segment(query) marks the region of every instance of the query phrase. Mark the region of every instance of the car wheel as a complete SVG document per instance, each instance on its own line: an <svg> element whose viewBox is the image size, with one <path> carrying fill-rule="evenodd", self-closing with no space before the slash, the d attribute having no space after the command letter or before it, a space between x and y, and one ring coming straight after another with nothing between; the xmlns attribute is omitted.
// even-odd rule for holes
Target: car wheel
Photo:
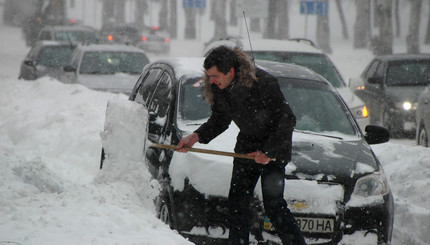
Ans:
<svg viewBox="0 0 430 245"><path fill-rule="evenodd" d="M156 201L157 213L157 217L166 224L172 229L176 229L173 220L173 215L171 202L168 191L163 191L157 199Z"/></svg>
<svg viewBox="0 0 430 245"><path fill-rule="evenodd" d="M418 145L425 146L423 147L428 147L428 141L427 132L425 126L422 126L419 131L418 136Z"/></svg>

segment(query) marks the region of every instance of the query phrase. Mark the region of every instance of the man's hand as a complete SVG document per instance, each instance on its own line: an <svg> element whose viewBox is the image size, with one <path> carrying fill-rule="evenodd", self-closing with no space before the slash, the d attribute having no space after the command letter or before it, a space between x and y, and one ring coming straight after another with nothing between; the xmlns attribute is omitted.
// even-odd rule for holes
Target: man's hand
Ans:
<svg viewBox="0 0 430 245"><path fill-rule="evenodd" d="M199 141L199 138L197 133L193 133L181 139L177 146L177 147L176 151L181 152L186 152L188 151L184 148L187 147L192 147L195 143Z"/></svg>
<svg viewBox="0 0 430 245"><path fill-rule="evenodd" d="M253 156L255 160L255 162L261 164L265 165L265 164L269 163L269 162L271 159L265 155L265 154L260 151L255 151L257 152L253 152L246 154L249 156Z"/></svg>

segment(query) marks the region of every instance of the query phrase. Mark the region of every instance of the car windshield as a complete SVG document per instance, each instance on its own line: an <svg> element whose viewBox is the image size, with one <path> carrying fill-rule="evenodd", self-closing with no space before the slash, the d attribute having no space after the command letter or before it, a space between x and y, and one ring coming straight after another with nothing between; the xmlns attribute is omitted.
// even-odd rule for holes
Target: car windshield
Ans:
<svg viewBox="0 0 430 245"><path fill-rule="evenodd" d="M97 36L95 32L79 31L57 31L59 32L55 32L55 39L58 40L62 40L76 42L82 42L97 43Z"/></svg>
<svg viewBox="0 0 430 245"><path fill-rule="evenodd" d="M290 105L297 118L296 130L306 131L318 133L338 132L347 135L355 135L356 133L353 122L347 115L347 109L342 103L338 96L331 91L328 87L319 83L305 80L282 78L278 78L282 91ZM199 124L211 115L210 107L203 97L201 82L200 78L188 79L182 83L180 91L179 101L180 118L187 124Z"/></svg>
<svg viewBox="0 0 430 245"><path fill-rule="evenodd" d="M294 64L306 67L310 69L319 74L329 81L333 86L337 88L345 86L342 79L337 70L333 64L328 58L328 57L322 54L303 53L297 52L271 51L253 51L253 55L255 59L267 60L280 62Z"/></svg>
<svg viewBox="0 0 430 245"><path fill-rule="evenodd" d="M58 67L65 66L68 62L71 56L74 47L70 46L47 46L41 50L38 60L37 64L52 67Z"/></svg>
<svg viewBox="0 0 430 245"><path fill-rule="evenodd" d="M84 54L80 68L80 74L110 74L122 72L122 73L139 74L142 72L144 66L149 63L148 59L143 53L124 52L102 51L104 52L95 51L91 51Z"/></svg>
<svg viewBox="0 0 430 245"><path fill-rule="evenodd" d="M278 78L283 94L290 105L297 119L296 130L310 131L319 133L334 132L339 132L348 135L355 135L356 133L353 122L349 116L348 118L348 111L339 98L329 87L313 81L297 79L282 78Z"/></svg>
<svg viewBox="0 0 430 245"><path fill-rule="evenodd" d="M412 60L414 61L402 62L394 62L389 64L387 74L387 86L409 86L426 85L430 80L430 60L420 60L422 61Z"/></svg>

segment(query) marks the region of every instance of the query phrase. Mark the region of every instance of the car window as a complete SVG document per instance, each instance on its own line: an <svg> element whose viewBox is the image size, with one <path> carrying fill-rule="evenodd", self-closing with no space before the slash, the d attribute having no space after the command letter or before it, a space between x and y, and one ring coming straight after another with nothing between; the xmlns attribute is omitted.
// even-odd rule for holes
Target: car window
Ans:
<svg viewBox="0 0 430 245"><path fill-rule="evenodd" d="M80 74L107 74L120 73L140 74L142 71L145 65L149 63L148 59L143 53L125 52L112 52L108 51L104 52L94 51L85 52L80 69Z"/></svg>
<svg viewBox="0 0 430 245"><path fill-rule="evenodd" d="M170 104L173 97L172 90L172 79L166 71L161 77L157 85L154 93L148 105L148 112L153 113L155 120L150 123L154 123L161 127L164 127L167 117L167 113L169 109ZM149 130L151 131L151 127Z"/></svg>
<svg viewBox="0 0 430 245"><path fill-rule="evenodd" d="M96 36L95 32L77 31L57 31L59 32L55 32L55 39L57 40L61 40L77 42L85 42L96 43L97 41L97 34Z"/></svg>
<svg viewBox="0 0 430 245"><path fill-rule="evenodd" d="M339 132L348 135L355 135L356 133L351 120L347 114L348 112L346 107L341 102L337 96L327 86L323 86L319 83L315 83L304 80L296 79L278 78L281 88L281 89L297 118L297 123L294 129L320 133L327 132Z"/></svg>
<svg viewBox="0 0 430 245"><path fill-rule="evenodd" d="M68 62L70 58L73 51L73 48L68 46L47 46L41 50L39 57L38 56L37 64L52 67L58 67L65 66Z"/></svg>
<svg viewBox="0 0 430 245"><path fill-rule="evenodd" d="M303 53L297 52L263 51L254 51L253 54L254 58L257 59L267 60L294 64L306 67L310 69L319 74L329 81L334 87L344 87L345 85L339 73L334 65L327 56L323 54Z"/></svg>
<svg viewBox="0 0 430 245"><path fill-rule="evenodd" d="M426 61L419 61L415 60L411 63L405 62L393 62L389 64L387 71L387 77L386 82L387 86L407 86L426 85L430 78L430 60Z"/></svg>
<svg viewBox="0 0 430 245"><path fill-rule="evenodd" d="M147 105L157 85L158 80L163 71L162 69L158 68L151 68L147 73L141 85L135 98L135 101L142 104Z"/></svg>
<svg viewBox="0 0 430 245"><path fill-rule="evenodd" d="M211 113L210 106L203 96L203 88L202 84L201 77L194 77L190 78L187 78L182 81L179 96L179 114L181 119L185 121L191 121L202 120L210 117Z"/></svg>
<svg viewBox="0 0 430 245"><path fill-rule="evenodd" d="M368 78L373 77L375 77L377 73L376 72L379 66L380 62L381 61L375 60L368 66L368 68L365 73L364 76L364 77Z"/></svg>

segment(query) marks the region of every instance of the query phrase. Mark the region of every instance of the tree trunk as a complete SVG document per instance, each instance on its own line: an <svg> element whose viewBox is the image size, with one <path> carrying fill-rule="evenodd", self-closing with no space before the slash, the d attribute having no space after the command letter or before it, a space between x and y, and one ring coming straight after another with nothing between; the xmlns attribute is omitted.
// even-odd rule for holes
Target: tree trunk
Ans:
<svg viewBox="0 0 430 245"><path fill-rule="evenodd" d="M110 23L110 19L113 19L115 6L115 0L104 0L103 2L102 23L102 24L106 24Z"/></svg>
<svg viewBox="0 0 430 245"><path fill-rule="evenodd" d="M341 4L341 0L336 0L336 5L338 12L342 27L342 34L344 39L347 40L349 39L349 33L348 35L347 24L344 15L343 9Z"/></svg>
<svg viewBox="0 0 430 245"><path fill-rule="evenodd" d="M430 44L430 14L428 14L427 26L426 27L425 42L424 40L425 44ZM430 2L429 0L429 4L430 6Z"/></svg>
<svg viewBox="0 0 430 245"><path fill-rule="evenodd" d="M395 29L395 33L396 37L400 37L400 23L399 6L399 0L395 0L394 5L394 19Z"/></svg>
<svg viewBox="0 0 430 245"><path fill-rule="evenodd" d="M185 17L186 21L185 26L185 33L184 38L187 39L196 39L196 13L197 13L196 9L192 8L185 8Z"/></svg>
<svg viewBox="0 0 430 245"><path fill-rule="evenodd" d="M370 20L371 16L371 5L370 0L355 0L356 10L356 16L354 28L353 48L356 49L366 48L368 46L368 42L371 38L371 24Z"/></svg>
<svg viewBox="0 0 430 245"><path fill-rule="evenodd" d="M392 0L379 0L377 8L380 14L379 19L378 27L379 31L379 36L373 38L372 41L373 52L375 55L392 54L393 50L392 45L393 47L393 39L392 16Z"/></svg>
<svg viewBox="0 0 430 245"><path fill-rule="evenodd" d="M144 17L145 14L148 13L148 5L146 0L138 0L140 1L136 1L135 18L135 22L139 30L142 31L145 26Z"/></svg>
<svg viewBox="0 0 430 245"><path fill-rule="evenodd" d="M255 18L250 18L250 31L259 32L261 31L260 20L260 18L257 18L253 17Z"/></svg>
<svg viewBox="0 0 430 245"><path fill-rule="evenodd" d="M422 0L411 0L410 18L409 23L409 30L408 34L406 38L407 46L407 53L418 53L420 52L419 43L419 32L422 3Z"/></svg>
<svg viewBox="0 0 430 245"><path fill-rule="evenodd" d="M283 40L288 39L290 35L289 32L289 24L288 5L288 0L280 0L278 3L278 9L277 7L278 14L278 18L277 33L276 38L279 39Z"/></svg>
<svg viewBox="0 0 430 245"><path fill-rule="evenodd" d="M236 15L236 4L237 6L236 0L231 0L230 3L230 13L229 24L232 26L237 26L238 22L238 19Z"/></svg>
<svg viewBox="0 0 430 245"><path fill-rule="evenodd" d="M158 24L160 30L167 30L168 16L168 0L162 0L160 1L161 5L160 10L158 14L159 20L159 26Z"/></svg>
<svg viewBox="0 0 430 245"><path fill-rule="evenodd" d="M177 24L178 20L177 13L177 0L170 0L170 17L169 21L170 23L169 28L168 26L170 38L174 39L177 38Z"/></svg>
<svg viewBox="0 0 430 245"><path fill-rule="evenodd" d="M125 21L125 1L123 0L115 0L115 20L119 23L124 23Z"/></svg>
<svg viewBox="0 0 430 245"><path fill-rule="evenodd" d="M329 20L329 16L328 14L326 15L318 15L317 18L317 33L316 33L318 45L323 51L327 53L331 53L332 51L330 44L330 35Z"/></svg>
<svg viewBox="0 0 430 245"><path fill-rule="evenodd" d="M269 0L269 6L268 11L269 11L267 19L266 29L265 34L265 38L271 38L271 39L275 38L275 30L276 18L277 10L276 12L277 4L277 0Z"/></svg>
<svg viewBox="0 0 430 245"><path fill-rule="evenodd" d="M226 36L227 34L227 24L225 15L226 9L226 0L216 0L214 16L215 26L214 37L219 37Z"/></svg>

